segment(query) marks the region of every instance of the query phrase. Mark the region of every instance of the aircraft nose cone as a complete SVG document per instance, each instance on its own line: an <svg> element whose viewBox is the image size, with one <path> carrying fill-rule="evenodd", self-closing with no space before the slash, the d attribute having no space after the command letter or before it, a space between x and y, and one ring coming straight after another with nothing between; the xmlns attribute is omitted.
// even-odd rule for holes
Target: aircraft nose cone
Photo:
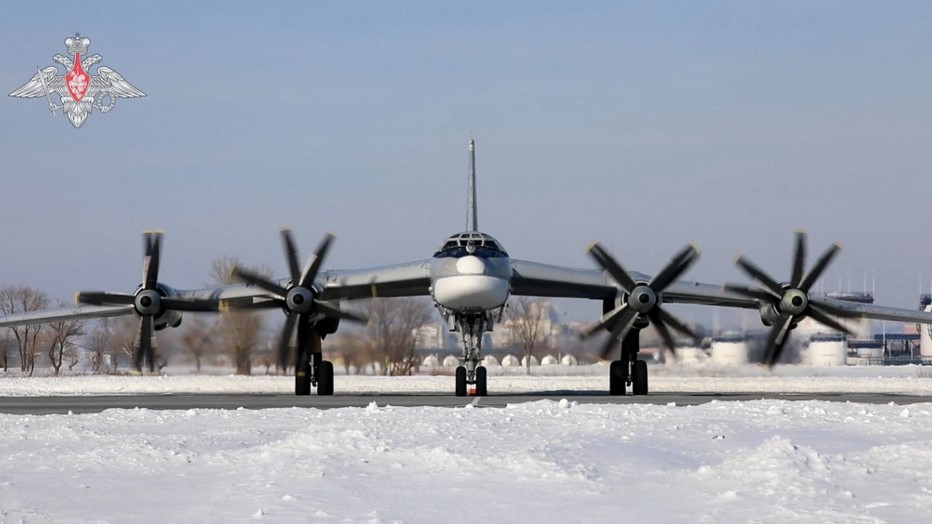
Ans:
<svg viewBox="0 0 932 524"><path fill-rule="evenodd" d="M457 272L461 274L483 274L485 270L485 266L482 260L474 256L464 256L457 261L456 266Z"/></svg>

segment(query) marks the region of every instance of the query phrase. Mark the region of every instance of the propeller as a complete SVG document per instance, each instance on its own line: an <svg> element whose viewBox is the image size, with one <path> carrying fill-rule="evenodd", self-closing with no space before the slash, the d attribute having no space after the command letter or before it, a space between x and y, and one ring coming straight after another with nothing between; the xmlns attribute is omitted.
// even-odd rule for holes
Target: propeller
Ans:
<svg viewBox="0 0 932 524"><path fill-rule="evenodd" d="M363 323L367 322L367 319L317 299L320 291L314 287L314 283L327 253L334 238L333 234L327 234L307 262L302 271L300 268L297 249L290 230L284 227L281 232L290 274L290 281L286 287L245 268L234 267L232 275L247 284L254 285L268 292L271 299L246 306L253 308L266 308L281 307L286 312L286 320L279 340L277 357L280 370L287 367L288 344L297 326L298 349L305 349L309 347L312 328L320 316L342 319ZM232 302L232 307L238 307L238 303Z"/></svg>
<svg viewBox="0 0 932 524"><path fill-rule="evenodd" d="M691 244L678 253L648 282L637 282L599 243L594 243L588 250L589 255L602 267L625 294L625 301L603 317L599 322L584 333L582 338L587 338L604 329L609 329L611 334L600 353L600 358L605 359L611 351L617 339L621 341L640 317L646 317L655 327L667 346L675 353L675 344L670 328L698 340L698 337L692 329L662 307L660 298L662 291L679 278L698 257L698 250Z"/></svg>
<svg viewBox="0 0 932 524"><path fill-rule="evenodd" d="M825 270L841 248L837 242L828 248L809 271L805 272L806 244L806 233L797 230L791 282L779 283L743 256L738 256L735 261L736 265L761 285L754 287L732 284L725 285L725 289L760 301L764 304L769 304L777 315L766 342L766 348L762 363L771 368L778 360L787 341L789 332L805 317L809 317L830 328L852 335L853 331L836 318L856 318L856 314L837 308L830 303L810 296L811 288Z"/></svg>
<svg viewBox="0 0 932 524"><path fill-rule="evenodd" d="M115 293L98 291L83 291L76 294L76 302L92 305L132 305L135 312L140 318L140 325L134 345L137 351L134 357L137 371L141 371L143 358L149 365L151 372L154 368L153 335L155 328L155 320L169 311L183 312L206 311L217 311L218 302L213 300L166 296L166 289L159 284L158 277L160 262L162 232L144 232L144 249L142 282L134 294Z"/></svg>

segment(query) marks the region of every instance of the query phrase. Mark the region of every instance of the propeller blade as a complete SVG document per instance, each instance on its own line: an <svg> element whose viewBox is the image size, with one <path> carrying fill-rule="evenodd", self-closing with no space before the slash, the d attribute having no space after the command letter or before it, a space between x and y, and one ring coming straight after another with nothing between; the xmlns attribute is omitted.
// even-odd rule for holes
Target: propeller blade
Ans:
<svg viewBox="0 0 932 524"><path fill-rule="evenodd" d="M824 271L831 261L841 248L840 244L836 243L827 249L827 250L817 262L815 266L805 276L798 287L804 292L808 293L811 287Z"/></svg>
<svg viewBox="0 0 932 524"><path fill-rule="evenodd" d="M618 319L600 353L600 358L605 359L615 346L618 341L622 340L636 320L638 316L638 312L630 308L625 310L619 315Z"/></svg>
<svg viewBox="0 0 932 524"><path fill-rule="evenodd" d="M282 372L287 369L288 346L291 339L294 328L298 315L288 314L280 336L279 344L277 350L278 367Z"/></svg>
<svg viewBox="0 0 932 524"><path fill-rule="evenodd" d="M783 287L763 271L751 262L740 255L734 262L753 278L759 281L768 289L774 293L779 297L782 297L784 292Z"/></svg>
<svg viewBox="0 0 932 524"><path fill-rule="evenodd" d="M600 321L586 330L581 337L583 340L590 338L597 333L606 328L615 324L620 315L628 308L628 303L623 303L623 304L602 317Z"/></svg>
<svg viewBox="0 0 932 524"><path fill-rule="evenodd" d="M846 333L850 336L854 336L855 334L853 330L844 324L831 317L829 313L821 308L820 305L816 304L810 303L809 307L808 316L809 316L820 323L834 330Z"/></svg>
<svg viewBox="0 0 932 524"><path fill-rule="evenodd" d="M302 287L308 288L312 285L323 262L334 238L333 234L328 233L321 242L313 255L309 259L301 276L300 283Z"/></svg>
<svg viewBox="0 0 932 524"><path fill-rule="evenodd" d="M160 262L160 247L162 234L155 232L144 233L144 240L145 248L143 264L143 287L147 290L153 290L157 288Z"/></svg>
<svg viewBox="0 0 932 524"><path fill-rule="evenodd" d="M788 333L793 321L793 316L783 316L773 327L768 336L763 362L767 367L772 368L779 358L786 342Z"/></svg>
<svg viewBox="0 0 932 524"><path fill-rule="evenodd" d="M142 371L142 361L152 362L152 340L154 329L154 320L152 316L147 315L140 318L140 327L135 345L137 350L134 356L136 371Z"/></svg>
<svg viewBox="0 0 932 524"><path fill-rule="evenodd" d="M252 284L278 296L278 298L284 299L288 295L288 290L273 282L269 281L260 275L244 268L234 267L232 272L233 276L249 284Z"/></svg>
<svg viewBox="0 0 932 524"><path fill-rule="evenodd" d="M648 285L652 289L658 293L667 287L681 275L698 257L698 251L694 245L689 245L684 249L672 258L670 262L656 275L651 280Z"/></svg>
<svg viewBox="0 0 932 524"><path fill-rule="evenodd" d="M132 305L135 301L135 296L131 295L116 293L89 291L84 292L78 292L75 297L75 301L79 303L93 305Z"/></svg>
<svg viewBox="0 0 932 524"><path fill-rule="evenodd" d="M796 231L796 245L795 250L791 285L798 288L804 276L805 267L806 249L806 234L802 231Z"/></svg>
<svg viewBox="0 0 932 524"><path fill-rule="evenodd" d="M764 288L753 288L748 286L736 284L725 284L723 287L724 290L759 300L764 301L780 300L781 297L775 295L770 291Z"/></svg>
<svg viewBox="0 0 932 524"><path fill-rule="evenodd" d="M164 307L171 310L179 311L198 312L219 311L219 302L215 300L189 298L163 297L161 301Z"/></svg>
<svg viewBox="0 0 932 524"><path fill-rule="evenodd" d="M609 274L625 292L630 293L637 285L630 276L614 258L610 255L597 243L593 243L590 247L588 251L590 255L602 268L606 270Z"/></svg>
<svg viewBox="0 0 932 524"><path fill-rule="evenodd" d="M661 323L668 325L677 331L688 336L694 340L697 344L700 340L696 332L669 312L662 308L658 308L656 311Z"/></svg>
<svg viewBox="0 0 932 524"><path fill-rule="evenodd" d="M337 307L332 306L322 301L315 301L315 304L319 312L322 313L328 317L334 318L338 318L365 324L368 323L368 318L356 314L351 312L345 311Z"/></svg>
<svg viewBox="0 0 932 524"><path fill-rule="evenodd" d="M293 284L297 283L300 277L300 270L298 254L290 229L282 227L281 232L284 245L291 278Z"/></svg>
<svg viewBox="0 0 932 524"><path fill-rule="evenodd" d="M858 312L852 311L838 307L828 302L818 299L810 298L810 305L816 305L825 312L835 317L848 318L861 318L861 316Z"/></svg>
<svg viewBox="0 0 932 524"><path fill-rule="evenodd" d="M649 315L650 318L655 328L661 336L665 344L675 356L676 354L675 342L668 328L659 316L659 310L655 309Z"/></svg>

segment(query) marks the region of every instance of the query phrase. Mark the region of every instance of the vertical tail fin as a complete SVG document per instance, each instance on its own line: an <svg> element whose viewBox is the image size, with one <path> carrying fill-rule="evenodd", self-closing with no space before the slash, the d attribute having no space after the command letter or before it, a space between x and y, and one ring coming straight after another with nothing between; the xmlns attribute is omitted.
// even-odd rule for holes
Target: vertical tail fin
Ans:
<svg viewBox="0 0 932 524"><path fill-rule="evenodd" d="M478 231L477 220L476 186L475 165L475 141L471 136L469 144L469 168L467 194L467 219L466 230L474 232Z"/></svg>

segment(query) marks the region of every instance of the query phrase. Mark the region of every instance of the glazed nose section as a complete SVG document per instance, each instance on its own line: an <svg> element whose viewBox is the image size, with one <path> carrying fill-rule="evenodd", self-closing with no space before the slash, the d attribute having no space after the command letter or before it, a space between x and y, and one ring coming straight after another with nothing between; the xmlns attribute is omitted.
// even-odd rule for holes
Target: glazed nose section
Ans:
<svg viewBox="0 0 932 524"><path fill-rule="evenodd" d="M462 257L456 262L456 268L458 273L464 275L480 275L485 273L485 263L479 258L471 255Z"/></svg>

